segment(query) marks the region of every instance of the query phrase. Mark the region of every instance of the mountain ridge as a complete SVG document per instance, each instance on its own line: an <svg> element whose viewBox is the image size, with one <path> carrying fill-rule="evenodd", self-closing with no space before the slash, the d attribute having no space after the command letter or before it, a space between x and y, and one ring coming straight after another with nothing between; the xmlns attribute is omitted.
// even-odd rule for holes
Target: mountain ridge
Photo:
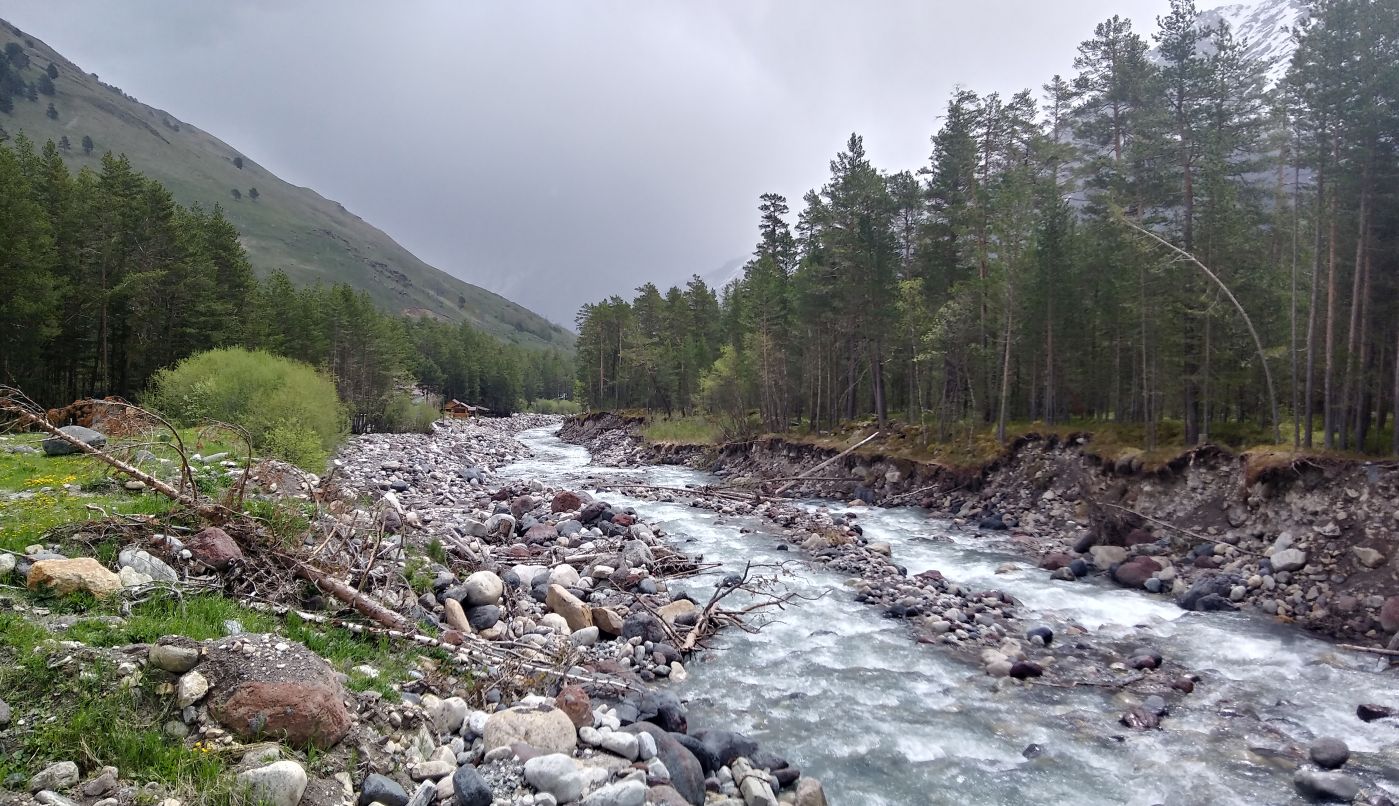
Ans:
<svg viewBox="0 0 1399 806"><path fill-rule="evenodd" d="M36 102L16 96L12 112L0 114L0 124L12 138L22 133L37 145L67 136L71 147L63 155L70 169L98 169L104 152L125 154L135 168L163 183L182 205L220 206L237 229L252 264L261 276L281 268L299 285L343 282L368 293L381 308L402 314L468 322L502 339L523 345L569 347L573 334L521 305L427 264L381 229L311 188L287 182L211 133L101 81L32 34L0 18L0 47L17 42L31 62L23 77L33 84L50 63L59 68L52 95L39 94ZM84 137L91 137L94 147L89 155L79 146ZM58 116L45 114L51 101Z"/></svg>

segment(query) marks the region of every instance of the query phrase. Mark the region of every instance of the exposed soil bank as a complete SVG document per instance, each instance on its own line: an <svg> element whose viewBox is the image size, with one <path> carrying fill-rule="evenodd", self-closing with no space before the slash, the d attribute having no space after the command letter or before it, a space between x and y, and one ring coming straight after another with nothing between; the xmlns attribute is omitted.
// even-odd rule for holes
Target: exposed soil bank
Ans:
<svg viewBox="0 0 1399 806"><path fill-rule="evenodd" d="M1235 454L1210 446L1187 451L1159 468L1145 468L1139 457L1109 459L1095 453L1090 436L1069 439L1026 437L1011 445L1002 457L976 472L874 454L852 453L820 472L821 481L801 484L793 494L863 500L879 505L916 504L1032 556L1067 582L1098 570L1119 584L1172 596L1187 610L1256 609L1333 639L1380 646L1399 630L1399 576L1394 555L1399 524L1399 464L1287 457L1263 453ZM589 448L601 464L684 463L718 472L738 484L795 476L836 455L838 451L772 437L721 446L648 446L637 435L641 420L602 413L568 419L560 436Z"/></svg>

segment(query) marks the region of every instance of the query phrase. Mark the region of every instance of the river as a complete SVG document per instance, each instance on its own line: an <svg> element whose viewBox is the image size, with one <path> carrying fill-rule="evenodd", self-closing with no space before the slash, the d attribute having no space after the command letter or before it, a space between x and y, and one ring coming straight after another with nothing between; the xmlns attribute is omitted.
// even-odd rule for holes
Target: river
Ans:
<svg viewBox="0 0 1399 806"><path fill-rule="evenodd" d="M1399 797L1399 726L1394 719L1363 724L1354 714L1357 703L1399 703L1399 677L1378 670L1376 658L1345 652L1272 621L1244 614L1188 613L1162 598L1091 582L1066 583L1009 554L985 549L985 539L912 508L858 510L866 537L891 543L894 559L912 574L934 568L959 585L1003 590L1020 600L1028 624L1082 625L1095 641L1147 645L1203 678L1192 695L1173 697L1161 730L1131 731L1116 720L1137 698L1112 688L998 685L975 663L944 647L917 644L904 623L882 617L878 608L856 602L840 576L777 549L768 523L679 504L660 503L608 492L599 496L659 523L681 548L725 567L684 583L702 602L722 574L742 569L745 563L786 563L783 583L803 596L757 634L730 631L716 650L691 661L689 680L675 687L690 709L692 725L738 729L823 782L832 804L1051 804L1302 804L1291 782L1296 762L1269 753L1326 735L1343 738L1353 752L1347 770ZM585 449L559 441L553 429L538 429L518 435L534 454L503 471L554 485L588 489L588 479L627 480L670 487L704 484L713 477L682 467L608 468L592 465ZM839 503L810 501L805 506L843 508Z"/></svg>

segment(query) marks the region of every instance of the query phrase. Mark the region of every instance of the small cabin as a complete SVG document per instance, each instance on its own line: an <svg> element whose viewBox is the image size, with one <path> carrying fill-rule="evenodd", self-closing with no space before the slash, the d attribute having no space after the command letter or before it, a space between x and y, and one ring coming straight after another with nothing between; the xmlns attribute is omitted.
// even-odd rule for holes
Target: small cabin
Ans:
<svg viewBox="0 0 1399 806"><path fill-rule="evenodd" d="M444 405L443 410L445 416L454 419L467 419L489 413L489 410L483 407L463 403L457 399L453 399Z"/></svg>

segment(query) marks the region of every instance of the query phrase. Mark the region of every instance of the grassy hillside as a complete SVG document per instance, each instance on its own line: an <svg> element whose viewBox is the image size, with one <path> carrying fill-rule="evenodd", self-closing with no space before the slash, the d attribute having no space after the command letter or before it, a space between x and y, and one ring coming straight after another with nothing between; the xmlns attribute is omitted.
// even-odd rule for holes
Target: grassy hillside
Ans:
<svg viewBox="0 0 1399 806"><path fill-rule="evenodd" d="M346 282L369 293L386 310L457 320L467 319L493 334L521 344L566 346L572 343L572 334L505 298L455 278L421 261L383 232L311 189L290 185L211 134L138 101L67 60L29 32L18 32L7 22L0 26L0 48L13 41L23 47L31 62L20 76L35 85L51 62L59 69L52 96L39 94L34 102L17 96L11 113L0 113L0 124L13 138L22 132L37 144L67 136L72 148L66 155L71 168L99 168L103 152L125 153L138 170L163 182L183 204L221 205L240 232L253 265L262 274L281 267L298 284ZM82 149L83 137L91 137L95 147L89 156ZM46 114L50 102L58 113L55 119ZM258 190L257 199L249 198L252 187Z"/></svg>

